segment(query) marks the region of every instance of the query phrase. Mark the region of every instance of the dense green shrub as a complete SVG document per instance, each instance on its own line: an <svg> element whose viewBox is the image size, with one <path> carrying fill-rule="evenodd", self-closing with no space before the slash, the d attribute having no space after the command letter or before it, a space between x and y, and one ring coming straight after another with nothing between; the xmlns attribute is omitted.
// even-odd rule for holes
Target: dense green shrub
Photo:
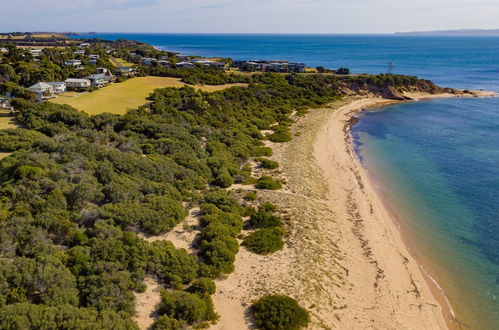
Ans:
<svg viewBox="0 0 499 330"><path fill-rule="evenodd" d="M277 190L282 188L282 184L279 182L274 180L272 177L268 176L263 176L258 179L256 184L256 188L260 189L271 190Z"/></svg>
<svg viewBox="0 0 499 330"><path fill-rule="evenodd" d="M262 168L269 169L275 169L279 167L279 166L278 162L263 158L256 158L255 160L259 163Z"/></svg>
<svg viewBox="0 0 499 330"><path fill-rule="evenodd" d="M200 297L199 295L182 291L163 291L161 294L161 301L158 309L158 313L177 320L185 322L192 325L192 324L204 321L213 321L219 317L214 311L213 305L210 297L206 296Z"/></svg>
<svg viewBox="0 0 499 330"><path fill-rule="evenodd" d="M249 224L254 228L263 228L278 227L282 227L283 223L281 218L266 211L260 210L254 214L250 216Z"/></svg>
<svg viewBox="0 0 499 330"><path fill-rule="evenodd" d="M264 255L269 254L275 252L279 250L284 246L283 235L283 229L279 227L275 227L271 228L266 228L260 229L250 234L244 239L242 244L249 250L255 253Z"/></svg>
<svg viewBox="0 0 499 330"><path fill-rule="evenodd" d="M261 298L250 307L256 324L259 329L266 330L298 330L306 327L310 321L309 312L300 306L299 305L296 300L286 296L276 295L269 295Z"/></svg>
<svg viewBox="0 0 499 330"><path fill-rule="evenodd" d="M213 295L216 291L216 287L215 283L212 279L208 278L199 278L192 283L188 290L189 292L204 295Z"/></svg>
<svg viewBox="0 0 499 330"><path fill-rule="evenodd" d="M268 136L268 139L273 142L280 143L291 141L292 137L288 126L275 126L273 129L274 132Z"/></svg>

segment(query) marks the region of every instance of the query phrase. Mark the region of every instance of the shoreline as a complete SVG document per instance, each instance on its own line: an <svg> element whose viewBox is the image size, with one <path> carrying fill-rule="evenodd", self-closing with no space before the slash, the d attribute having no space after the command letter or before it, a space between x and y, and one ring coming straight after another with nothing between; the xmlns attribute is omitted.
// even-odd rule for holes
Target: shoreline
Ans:
<svg viewBox="0 0 499 330"><path fill-rule="evenodd" d="M248 308L252 302L266 294L284 294L294 298L312 314L309 329L363 329L367 328L386 329L452 329L444 316L452 314L445 301L412 254L388 209L355 154L349 135L354 116L369 108L403 102L366 95L356 97L347 97L324 108L312 110L303 117L292 116L295 122L292 128L293 140L287 143L273 143L266 140L266 145L273 148L274 154L271 159L279 162L280 168L271 173L287 183L282 190L274 191L258 190L258 199L278 205L281 216L285 219L287 232L284 249L268 256L255 255L242 247L236 256L234 272L217 280L217 290L212 299L221 318L211 329L252 329ZM448 94L434 95L418 93L405 96L415 99L442 97L473 96ZM248 186L238 186L233 189L255 190Z"/></svg>
<svg viewBox="0 0 499 330"><path fill-rule="evenodd" d="M362 170L372 188L378 196L393 222L395 228L399 233L403 243L411 256L417 263L420 272L428 286L432 294L442 309L442 313L447 329L462 329L461 324L451 303L445 292L438 282L424 267L424 263L418 258L411 245L405 238L406 233L403 230L400 225L402 221L390 207L389 201L383 195L375 179L363 165L361 160L355 151L355 147L353 143L353 138L351 134L351 128L360 120L358 116L360 113L376 108L382 108L387 105L401 103L441 98L465 97L469 98L478 97L492 97L497 95L495 93L484 91L472 91L465 94L435 94L417 93L407 94L408 101L386 101L377 102L364 108L357 109L351 112L350 118L345 125L345 141L348 145L349 151L354 157L354 161L357 167Z"/></svg>

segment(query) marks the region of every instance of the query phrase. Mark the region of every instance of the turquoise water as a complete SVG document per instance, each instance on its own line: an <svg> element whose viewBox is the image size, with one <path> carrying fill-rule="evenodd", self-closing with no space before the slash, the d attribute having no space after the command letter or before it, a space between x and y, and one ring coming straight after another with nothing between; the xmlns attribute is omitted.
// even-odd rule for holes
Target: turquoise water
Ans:
<svg viewBox="0 0 499 330"><path fill-rule="evenodd" d="M414 253L424 262L425 267L444 289L465 328L476 329L499 329L499 98L480 99L445 99L395 105L365 113L353 130L357 152L364 165L373 177L397 217ZM499 37L440 37L336 35L184 35L162 34L102 34L91 36L109 39L123 38L143 41L161 48L196 55L230 57L234 59L282 59L304 62L310 66L347 67L356 73L386 73L389 61L394 63L394 73L415 75L432 80L443 86L476 89L499 90Z"/></svg>

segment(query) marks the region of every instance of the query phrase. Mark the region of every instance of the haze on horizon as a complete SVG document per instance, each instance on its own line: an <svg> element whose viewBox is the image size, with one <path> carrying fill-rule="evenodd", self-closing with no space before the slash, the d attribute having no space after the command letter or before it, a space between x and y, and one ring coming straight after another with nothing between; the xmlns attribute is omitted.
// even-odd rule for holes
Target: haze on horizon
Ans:
<svg viewBox="0 0 499 330"><path fill-rule="evenodd" d="M409 3L392 0L198 0L179 1L165 0L37 0L12 1L3 0L4 4L0 17L0 32L28 31L79 32L97 31L102 32L146 32L203 33L385 33L413 31L463 29L491 29L498 28L499 2L489 0L416 0Z"/></svg>

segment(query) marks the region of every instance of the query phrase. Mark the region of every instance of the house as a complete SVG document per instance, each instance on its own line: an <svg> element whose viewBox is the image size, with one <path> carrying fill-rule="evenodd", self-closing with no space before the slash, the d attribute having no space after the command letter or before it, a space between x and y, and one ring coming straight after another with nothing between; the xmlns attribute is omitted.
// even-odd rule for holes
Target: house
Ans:
<svg viewBox="0 0 499 330"><path fill-rule="evenodd" d="M146 65L152 65L154 61L155 62L158 60L154 58L142 58L139 60L139 64Z"/></svg>
<svg viewBox="0 0 499 330"><path fill-rule="evenodd" d="M80 60L74 59L69 60L65 61L65 65L68 66L78 66L82 65L82 61Z"/></svg>
<svg viewBox="0 0 499 330"><path fill-rule="evenodd" d="M135 74L135 69L132 67L120 67L119 70L119 74L123 76L129 76Z"/></svg>
<svg viewBox="0 0 499 330"><path fill-rule="evenodd" d="M98 74L96 74L86 77L86 79L90 80L91 84L91 86L97 87L101 87L111 82L112 80L112 76L108 74L102 73Z"/></svg>
<svg viewBox="0 0 499 330"><path fill-rule="evenodd" d="M97 65L97 60L95 59L90 59L89 62L90 65Z"/></svg>
<svg viewBox="0 0 499 330"><path fill-rule="evenodd" d="M168 67L170 66L170 62L167 60L158 60L158 62L157 63L162 66L164 67Z"/></svg>
<svg viewBox="0 0 499 330"><path fill-rule="evenodd" d="M41 49L31 49L30 52L33 57L39 57L41 55L42 51Z"/></svg>
<svg viewBox="0 0 499 330"><path fill-rule="evenodd" d="M54 90L52 86L48 84L43 82L40 82L36 84L29 87L28 89L36 94L36 102L41 102L45 99L50 97L54 92Z"/></svg>
<svg viewBox="0 0 499 330"><path fill-rule="evenodd" d="M81 48L83 48L90 47L90 43L82 43L78 46Z"/></svg>
<svg viewBox="0 0 499 330"><path fill-rule="evenodd" d="M13 108L10 104L10 101L6 98L0 97L0 109L5 110L13 110Z"/></svg>
<svg viewBox="0 0 499 330"><path fill-rule="evenodd" d="M107 68L100 67L98 68L97 69L97 73L100 74L105 74L109 72Z"/></svg>
<svg viewBox="0 0 499 330"><path fill-rule="evenodd" d="M79 89L91 87L91 81L87 79L82 79L70 78L65 81L67 88Z"/></svg>
<svg viewBox="0 0 499 330"><path fill-rule="evenodd" d="M89 54L89 59L93 59L96 60L100 58L100 55L91 54L90 56Z"/></svg>
<svg viewBox="0 0 499 330"><path fill-rule="evenodd" d="M54 91L52 85L42 82L40 82L36 84L29 87L28 90L29 90L37 94L43 94L48 93L52 94Z"/></svg>
<svg viewBox="0 0 499 330"><path fill-rule="evenodd" d="M64 82L47 82L47 84L52 86L54 94L60 94L66 92L66 83Z"/></svg>
<svg viewBox="0 0 499 330"><path fill-rule="evenodd" d="M176 68L194 68L195 65L193 63L189 62L179 62L177 63L176 64Z"/></svg>
<svg viewBox="0 0 499 330"><path fill-rule="evenodd" d="M181 61L185 61L190 59L190 57L186 55L176 54L178 55L175 55L176 58Z"/></svg>
<svg viewBox="0 0 499 330"><path fill-rule="evenodd" d="M76 50L78 51L74 51L74 55L76 56L81 55L85 55L85 51L83 50Z"/></svg>

